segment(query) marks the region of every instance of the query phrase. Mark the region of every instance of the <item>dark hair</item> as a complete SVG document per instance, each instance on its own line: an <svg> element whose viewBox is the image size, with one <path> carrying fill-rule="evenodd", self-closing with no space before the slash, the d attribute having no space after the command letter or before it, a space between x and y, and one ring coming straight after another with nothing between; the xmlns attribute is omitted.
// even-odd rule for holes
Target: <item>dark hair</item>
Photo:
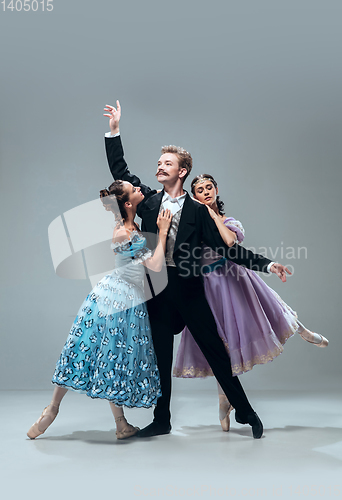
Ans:
<svg viewBox="0 0 342 500"><path fill-rule="evenodd" d="M214 178L214 177L209 174L200 174L193 179L191 183L191 191L194 196L195 196L195 186L197 182L202 180L207 179L212 182L212 183L216 189L218 187L217 183ZM216 200L218 211L220 215L224 215L224 202L220 200L219 196L217 196Z"/></svg>
<svg viewBox="0 0 342 500"><path fill-rule="evenodd" d="M178 158L179 162L179 169L185 168L187 171L186 175L183 178L183 183L189 175L192 169L192 159L191 154L184 149L184 148L172 145L168 145L170 146L163 146L161 150L162 155L163 154L167 153L171 153L175 154Z"/></svg>
<svg viewBox="0 0 342 500"><path fill-rule="evenodd" d="M104 189L100 191L100 197L105 208L105 209L113 212L116 220L118 223L121 219L125 221L127 217L127 213L124 205L129 199L129 194L128 190L124 190L124 184L122 180L115 180L109 187Z"/></svg>

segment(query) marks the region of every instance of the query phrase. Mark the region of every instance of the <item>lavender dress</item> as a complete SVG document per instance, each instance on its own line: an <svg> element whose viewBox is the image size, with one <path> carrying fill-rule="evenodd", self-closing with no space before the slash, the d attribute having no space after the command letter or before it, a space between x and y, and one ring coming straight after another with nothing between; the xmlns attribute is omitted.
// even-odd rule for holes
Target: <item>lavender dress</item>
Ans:
<svg viewBox="0 0 342 500"><path fill-rule="evenodd" d="M205 294L217 324L219 334L223 341L231 359L232 371L233 375L239 375L252 369L255 364L264 364L271 361L283 351L283 346L288 338L294 334L298 328L297 315L256 273L250 270L222 258L206 246L202 251L202 263L207 267L202 270L209 273L204 275L204 282ZM192 336L187 326L183 331L174 369L173 376L185 378L205 377L213 374L207 361ZM244 239L244 229L239 221L230 217L225 219L224 223L228 228L236 233L239 244Z"/></svg>

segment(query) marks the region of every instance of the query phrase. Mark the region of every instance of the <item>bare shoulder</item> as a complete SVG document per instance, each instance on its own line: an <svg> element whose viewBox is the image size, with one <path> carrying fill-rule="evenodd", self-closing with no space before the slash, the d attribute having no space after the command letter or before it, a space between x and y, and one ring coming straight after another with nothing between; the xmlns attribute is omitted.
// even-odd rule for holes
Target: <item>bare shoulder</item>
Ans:
<svg viewBox="0 0 342 500"><path fill-rule="evenodd" d="M121 227L118 229L114 229L112 241L113 243L117 242L121 242L127 239L127 233L125 229L126 228Z"/></svg>

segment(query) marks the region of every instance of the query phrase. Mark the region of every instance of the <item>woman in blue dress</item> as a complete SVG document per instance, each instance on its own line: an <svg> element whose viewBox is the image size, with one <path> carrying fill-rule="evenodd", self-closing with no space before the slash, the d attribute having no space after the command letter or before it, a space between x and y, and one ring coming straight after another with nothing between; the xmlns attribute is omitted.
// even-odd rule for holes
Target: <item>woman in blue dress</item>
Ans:
<svg viewBox="0 0 342 500"><path fill-rule="evenodd" d="M122 406L150 408L161 394L159 373L152 341L150 326L143 290L144 265L157 272L163 266L167 234L172 218L170 211L162 211L157 220L159 231L159 241L153 254L146 246L146 240L134 221L137 205L145 198L140 189L125 181L118 180L99 193L106 210L112 211L117 221L113 234L112 247L115 257L115 268L113 272L102 279L93 289L82 304L72 326L53 375L52 382L55 386L51 403L44 409L42 414L29 430L27 434L29 438L34 439L45 432L57 416L60 404L69 388L84 393L89 397L108 400L116 422L116 435L119 440L133 436L139 430L126 422Z"/></svg>

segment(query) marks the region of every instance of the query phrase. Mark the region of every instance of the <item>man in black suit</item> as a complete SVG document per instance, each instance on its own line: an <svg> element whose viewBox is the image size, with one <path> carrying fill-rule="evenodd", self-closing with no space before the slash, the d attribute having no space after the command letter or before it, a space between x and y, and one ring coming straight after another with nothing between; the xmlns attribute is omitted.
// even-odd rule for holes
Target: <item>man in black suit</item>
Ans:
<svg viewBox="0 0 342 500"><path fill-rule="evenodd" d="M163 148L158 164L156 176L164 188L160 193L141 183L140 179L129 171L126 164L120 137L119 126L121 111L119 100L116 108L107 104L104 115L109 117L110 133L106 134L105 143L109 166L114 179L122 179L140 187L145 197L138 207L137 213L142 220L142 231L157 234L156 220L160 210L170 208L173 216L168 238L165 258L167 267L168 283L165 289L147 302L153 341L160 373L162 394L156 405L153 422L137 433L138 438L170 433L171 427L170 421L171 375L174 334L179 333L187 325L209 363L216 378L236 411L235 418L237 422L251 425L254 438L261 438L263 431L262 423L250 404L238 378L232 376L230 360L223 343L218 334L215 321L204 294L204 289L201 277L201 248L204 243L226 258L250 269L263 272L274 272L285 282L287 268L236 244L230 248L224 243L214 222L210 216L206 207L193 200L183 189L183 184L192 167L192 156L183 149L174 146Z"/></svg>

